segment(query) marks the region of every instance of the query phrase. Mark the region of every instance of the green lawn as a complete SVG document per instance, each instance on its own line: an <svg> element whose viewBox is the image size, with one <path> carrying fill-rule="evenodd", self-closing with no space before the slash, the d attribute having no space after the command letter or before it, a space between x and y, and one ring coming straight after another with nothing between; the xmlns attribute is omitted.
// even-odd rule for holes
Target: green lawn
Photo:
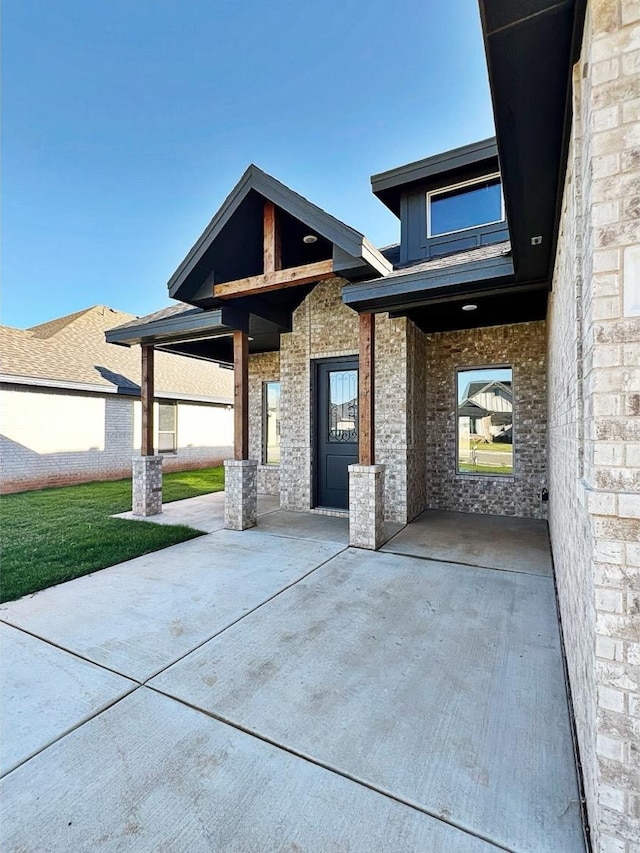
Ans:
<svg viewBox="0 0 640 853"><path fill-rule="evenodd" d="M7 495L0 497L2 532L0 543L1 573L0 601L9 601L56 584L195 537L201 533L185 526L170 526L108 518L113 514L131 510L131 479L111 482L100 482ZM218 491L224 489L224 468L216 468L163 474L163 501L168 502Z"/></svg>
<svg viewBox="0 0 640 853"><path fill-rule="evenodd" d="M491 466L479 463L475 465L468 463L459 463L458 470L461 473L492 474L501 474L512 475L513 471L512 466Z"/></svg>
<svg viewBox="0 0 640 853"><path fill-rule="evenodd" d="M497 443L475 443L475 442L471 444L477 448L475 449L485 452L512 452L513 448L511 444L503 443L495 442Z"/></svg>

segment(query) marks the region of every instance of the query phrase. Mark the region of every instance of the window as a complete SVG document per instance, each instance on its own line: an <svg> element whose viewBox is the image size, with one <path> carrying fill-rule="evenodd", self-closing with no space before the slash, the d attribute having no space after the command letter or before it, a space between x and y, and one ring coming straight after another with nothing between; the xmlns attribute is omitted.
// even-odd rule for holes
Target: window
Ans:
<svg viewBox="0 0 640 853"><path fill-rule="evenodd" d="M439 236L502 221L504 217L500 175L493 175L483 179L461 184L427 193L427 237Z"/></svg>
<svg viewBox="0 0 640 853"><path fill-rule="evenodd" d="M158 431L158 452L177 452L177 407L176 403L159 403Z"/></svg>
<svg viewBox="0 0 640 853"><path fill-rule="evenodd" d="M457 375L457 473L491 475L513 475L513 403L512 368L494 367L459 371Z"/></svg>
<svg viewBox="0 0 640 853"><path fill-rule="evenodd" d="M333 443L358 442L358 370L332 371L329 374L328 392L329 396L328 405L328 430L327 441Z"/></svg>
<svg viewBox="0 0 640 853"><path fill-rule="evenodd" d="M276 381L264 382L263 399L263 463L269 465L278 465L280 461L280 382Z"/></svg>

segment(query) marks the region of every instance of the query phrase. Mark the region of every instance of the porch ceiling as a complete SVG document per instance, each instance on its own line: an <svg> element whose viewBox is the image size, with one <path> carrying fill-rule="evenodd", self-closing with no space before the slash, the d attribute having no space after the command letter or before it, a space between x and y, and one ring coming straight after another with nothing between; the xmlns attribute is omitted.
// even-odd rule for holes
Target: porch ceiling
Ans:
<svg viewBox="0 0 640 853"><path fill-rule="evenodd" d="M354 279L383 275L391 271L391 264L362 234L324 211L255 166L251 164L168 282L169 296L205 308L219 307L221 299L242 297L243 292L260 291L309 283L332 274ZM273 234L273 247L266 251L265 205L270 205L277 221L277 237Z"/></svg>
<svg viewBox="0 0 640 853"><path fill-rule="evenodd" d="M308 286L296 288L281 295L271 303L267 297L237 300L231 305L211 310L179 304L143 317L106 332L106 342L127 346L139 344L152 344L158 349L222 363L233 364L232 331L239 329L248 332L250 354L278 350L280 333L290 329L291 313L308 292ZM252 308L260 309L260 315L253 313Z"/></svg>

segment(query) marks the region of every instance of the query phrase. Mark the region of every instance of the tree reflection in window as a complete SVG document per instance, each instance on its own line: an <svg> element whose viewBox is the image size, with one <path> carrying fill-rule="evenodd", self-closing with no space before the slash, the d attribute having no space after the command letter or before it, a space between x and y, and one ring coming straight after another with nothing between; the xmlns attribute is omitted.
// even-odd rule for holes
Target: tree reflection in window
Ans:
<svg viewBox="0 0 640 853"><path fill-rule="evenodd" d="M346 370L342 371L329 371L328 396L328 441L334 443L354 443L358 441L358 370Z"/></svg>

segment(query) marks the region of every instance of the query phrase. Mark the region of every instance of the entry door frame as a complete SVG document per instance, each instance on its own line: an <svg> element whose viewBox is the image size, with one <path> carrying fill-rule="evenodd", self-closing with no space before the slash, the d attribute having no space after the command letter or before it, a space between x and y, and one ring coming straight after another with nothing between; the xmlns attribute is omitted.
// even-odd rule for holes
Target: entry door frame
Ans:
<svg viewBox="0 0 640 853"><path fill-rule="evenodd" d="M359 354L357 353L342 356L313 359L311 373L311 432L312 452L311 456L312 470L312 486L311 490L312 500L312 508L323 508L341 510L333 507L327 507L319 501L319 469L320 447L320 430L321 426L319 393L320 389L320 372L323 366L340 367L340 365L354 365L358 372L358 394L359 390L360 375ZM358 444L356 444L356 458L358 455Z"/></svg>

